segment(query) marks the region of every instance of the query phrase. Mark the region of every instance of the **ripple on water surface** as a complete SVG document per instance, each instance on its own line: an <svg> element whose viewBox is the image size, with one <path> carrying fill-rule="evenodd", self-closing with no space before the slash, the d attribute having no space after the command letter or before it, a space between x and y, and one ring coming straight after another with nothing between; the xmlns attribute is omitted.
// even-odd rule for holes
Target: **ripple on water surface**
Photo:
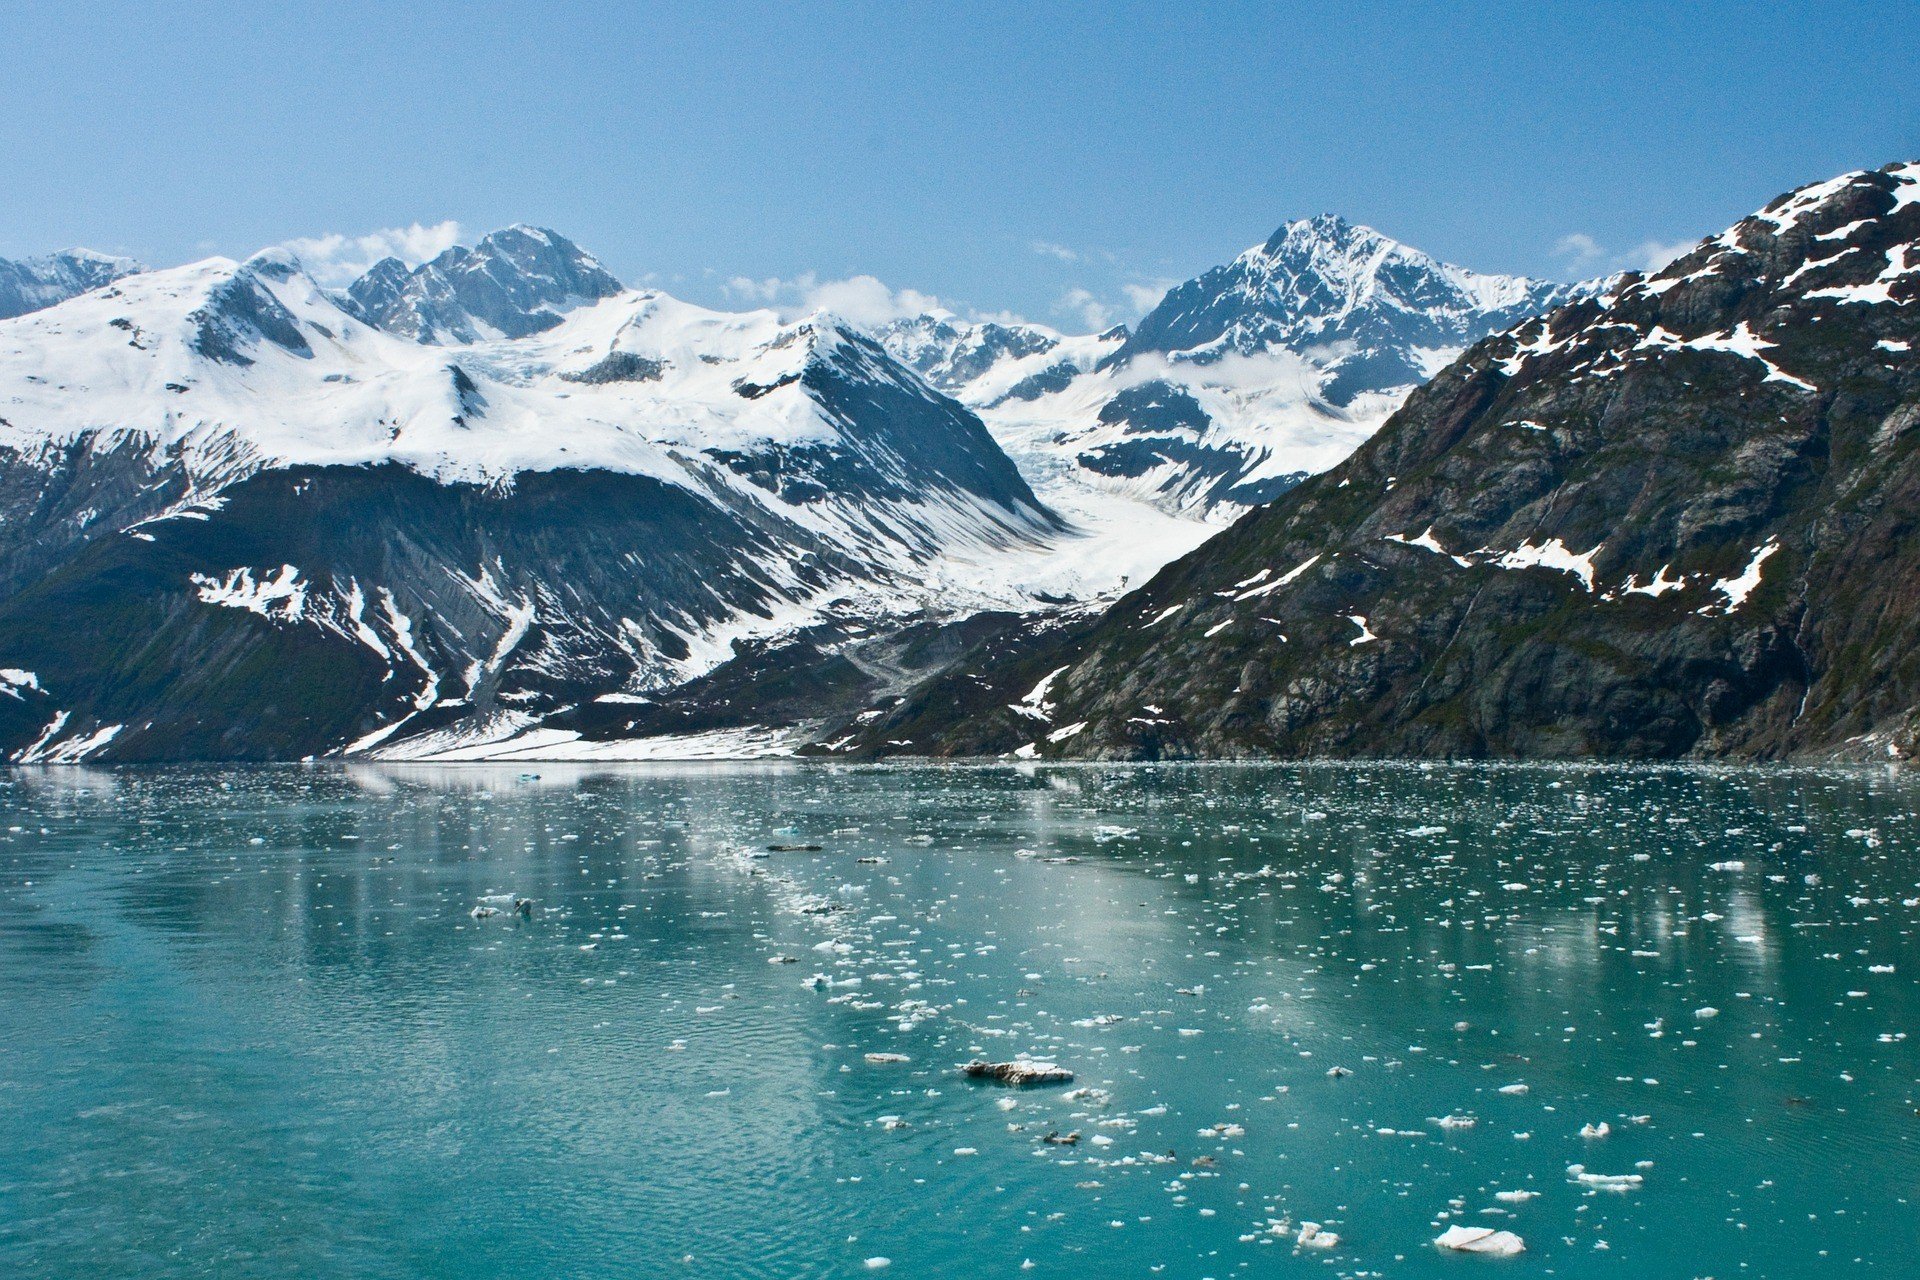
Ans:
<svg viewBox="0 0 1920 1280"><path fill-rule="evenodd" d="M1920 1228L1911 1185L1916 1125L1914 784L1894 773L1399 767L871 768L760 766L19 771L0 777L0 1269L15 1275L688 1276L1008 1276L1455 1275L1487 1269L1570 1276L1904 1273ZM1058 1062L1071 1083L1017 1089L960 1076L971 1059ZM1519 1258L1472 1257L1434 1241L1509 1248L1524 1240Z"/></svg>

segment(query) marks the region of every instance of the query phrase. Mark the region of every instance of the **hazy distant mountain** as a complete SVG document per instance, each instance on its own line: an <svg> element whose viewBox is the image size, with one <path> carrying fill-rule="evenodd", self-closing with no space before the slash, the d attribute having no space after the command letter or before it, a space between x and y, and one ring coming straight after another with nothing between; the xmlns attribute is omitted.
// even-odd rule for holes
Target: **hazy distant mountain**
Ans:
<svg viewBox="0 0 1920 1280"><path fill-rule="evenodd" d="M17 261L0 259L0 319L10 318L46 308L144 269L130 258L108 256L83 249L73 249Z"/></svg>

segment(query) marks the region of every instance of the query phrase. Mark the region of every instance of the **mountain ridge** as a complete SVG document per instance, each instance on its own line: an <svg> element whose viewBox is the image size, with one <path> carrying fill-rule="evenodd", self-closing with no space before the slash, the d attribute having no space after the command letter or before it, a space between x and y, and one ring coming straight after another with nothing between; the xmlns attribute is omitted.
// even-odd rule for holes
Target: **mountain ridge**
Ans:
<svg viewBox="0 0 1920 1280"><path fill-rule="evenodd" d="M0 320L32 313L146 269L136 260L75 248L15 261L0 259Z"/></svg>
<svg viewBox="0 0 1920 1280"><path fill-rule="evenodd" d="M1146 501L1182 518L1221 524L1343 458L1378 427L1412 389L1473 341L1532 313L1600 290L1602 282L1568 285L1468 271L1333 215L1285 222L1270 238L1172 289L1130 330L1112 330L1096 339L1063 337L1037 326L966 325L931 316L896 322L880 334L897 356L944 379L943 388L980 412L1003 445L1032 470L1044 468L1063 481L1055 500L1065 502L1074 486Z"/></svg>
<svg viewBox="0 0 1920 1280"><path fill-rule="evenodd" d="M1080 628L1088 611L1200 542L1226 519L1339 461L1405 393L1393 387L1335 406L1321 394L1364 324L1414 324L1426 336L1484 323L1487 308L1523 306L1550 286L1464 272L1334 218L1294 222L1235 261L1260 268L1193 346L1120 356L1138 331L1084 335L934 312L866 330L829 314L717 313L619 282L563 235L510 226L416 266L382 259L341 293L322 288L287 249L142 274L0 327L0 513L19 534L0 562L0 665L33 677L6 696L0 746L19 758L149 759L355 753L441 758L623 752L623 740L687 731L860 742L843 722L854 707L870 720L970 655L1009 654ZM89 644L71 645L51 618L82 619Z"/></svg>
<svg viewBox="0 0 1920 1280"><path fill-rule="evenodd" d="M1481 342L1423 388L1346 462L1246 516L1089 624L923 688L865 729L848 751L1126 758L1250 755L1716 757L1912 754L1920 724L1920 546L1904 517L1920 500L1920 372L1910 355L1920 338L1920 164L1903 163L1818 182L1785 194L1651 276L1636 276Z"/></svg>
<svg viewBox="0 0 1920 1280"><path fill-rule="evenodd" d="M7 669L34 673L8 700L0 744L18 759L274 758L378 749L424 733L452 744L537 733L546 718L602 696L640 697L730 661L736 642L810 625L868 628L1033 600L1006 561L1036 564L1064 531L973 415L904 368L863 332L824 312L788 324L769 312L726 316L641 290L578 303L531 335L439 346L364 324L282 250L142 274L0 325L0 514L10 530L0 628Z"/></svg>

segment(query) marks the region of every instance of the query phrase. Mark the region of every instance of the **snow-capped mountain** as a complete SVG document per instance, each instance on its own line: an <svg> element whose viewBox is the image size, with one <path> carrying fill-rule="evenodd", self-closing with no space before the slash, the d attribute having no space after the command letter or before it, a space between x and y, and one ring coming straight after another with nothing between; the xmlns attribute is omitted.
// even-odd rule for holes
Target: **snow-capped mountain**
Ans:
<svg viewBox="0 0 1920 1280"><path fill-rule="evenodd" d="M929 314L864 333L834 317L716 312L620 284L591 255L551 230L516 225L413 268L389 258L339 294L321 287L286 250L130 275L0 324L0 652L0 750L20 759L274 758L343 752L417 756L619 751L651 734L816 724L899 695L966 654L1015 644L1137 584L1214 533L1222 518L1338 461L1405 392L1389 386L1336 403L1326 389L1383 330L1351 319L1363 310L1435 313L1403 324L1405 349L1431 354L1477 307L1520 307L1545 295L1432 266L1455 293L1415 287L1401 254L1375 253L1373 293L1349 271L1339 293L1305 268L1217 287L1220 329L1148 318L1154 332L1190 334L1194 346L1150 350L1123 328L1092 336ZM1329 280L1352 258L1306 255Z"/></svg>
<svg viewBox="0 0 1920 1280"><path fill-rule="evenodd" d="M1324 216L1289 223L1233 260L1175 288L1133 329L1077 340L1057 358L1038 327L960 326L936 316L898 323L881 334L889 348L981 413L996 437L1031 475L1045 468L1060 487L1041 486L1050 502L1071 502L1067 489L1089 487L1153 503L1183 517L1223 522L1343 459L1377 429L1413 388L1479 338L1596 289L1478 273L1432 259L1369 228Z"/></svg>
<svg viewBox="0 0 1920 1280"><path fill-rule="evenodd" d="M875 335L898 358L941 390L985 408L1011 400L1030 401L1059 390L1118 350L1128 335L1123 325L1093 336L1067 336L1039 324L964 321L948 312L934 312L892 321L880 326Z"/></svg>
<svg viewBox="0 0 1920 1280"><path fill-rule="evenodd" d="M1318 389L1327 402L1342 406L1360 394L1406 388L1424 381L1477 339L1589 292L1591 288L1474 272L1440 261L1374 231L1330 214L1286 223L1264 243L1169 291L1114 357L1116 364L1151 352L1199 365L1283 349L1307 355L1331 376Z"/></svg>
<svg viewBox="0 0 1920 1280"><path fill-rule="evenodd" d="M1054 563L1054 544L1075 542L968 410L930 387L867 336L823 313L789 324L770 312L718 314L645 290L590 300L537 259L526 274L551 284L542 298L496 263L482 273L543 326L527 336L436 346L365 324L281 250L238 263L220 259L140 275L0 325L0 515L10 532L0 565L0 741L19 759L293 756L375 748L413 752L534 732L565 740L588 730L538 727L585 705L621 710L729 660L738 643L828 624L851 636L909 620L1032 607L1075 573ZM489 241L517 245L547 234L518 231Z"/></svg>
<svg viewBox="0 0 1920 1280"><path fill-rule="evenodd" d="M469 343L490 339L523 337L556 327L563 313L579 304L617 296L625 287L592 256L562 236L542 228L517 225L488 234L472 247L455 246L412 270L396 258L382 259L347 290L347 308L370 325L428 344Z"/></svg>
<svg viewBox="0 0 1920 1280"><path fill-rule="evenodd" d="M1354 456L1237 523L1083 628L1062 630L992 666L967 664L857 727L843 751L979 754L1116 758L1210 756L1912 758L1920 744L1920 359L1920 162L1844 174L1785 194L1665 267L1481 341L1429 382Z"/></svg>
<svg viewBox="0 0 1920 1280"><path fill-rule="evenodd" d="M141 264L129 258L110 256L83 249L72 249L16 261L0 259L0 319L7 319L42 309L142 270Z"/></svg>

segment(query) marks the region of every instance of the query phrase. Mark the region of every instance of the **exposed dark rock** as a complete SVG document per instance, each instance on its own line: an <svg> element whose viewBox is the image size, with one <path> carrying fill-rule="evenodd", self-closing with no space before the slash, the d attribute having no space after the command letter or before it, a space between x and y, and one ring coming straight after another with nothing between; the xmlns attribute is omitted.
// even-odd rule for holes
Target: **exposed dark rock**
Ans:
<svg viewBox="0 0 1920 1280"><path fill-rule="evenodd" d="M1043 637L992 669L938 679L864 730L858 751L1131 758L1336 755L1456 757L1747 758L1912 751L1920 693L1920 360L1920 165L1850 175L1788 195L1648 279L1626 278L1608 298L1583 300L1480 343L1421 390L1350 460L1252 513L1084 628ZM1051 672L1046 724L1012 708Z"/></svg>
<svg viewBox="0 0 1920 1280"><path fill-rule="evenodd" d="M989 1080L1015 1086L1021 1086L1070 1083L1074 1077L1071 1071L1050 1062L1026 1059L1018 1059L997 1063L975 1058L960 1069L969 1078Z"/></svg>

